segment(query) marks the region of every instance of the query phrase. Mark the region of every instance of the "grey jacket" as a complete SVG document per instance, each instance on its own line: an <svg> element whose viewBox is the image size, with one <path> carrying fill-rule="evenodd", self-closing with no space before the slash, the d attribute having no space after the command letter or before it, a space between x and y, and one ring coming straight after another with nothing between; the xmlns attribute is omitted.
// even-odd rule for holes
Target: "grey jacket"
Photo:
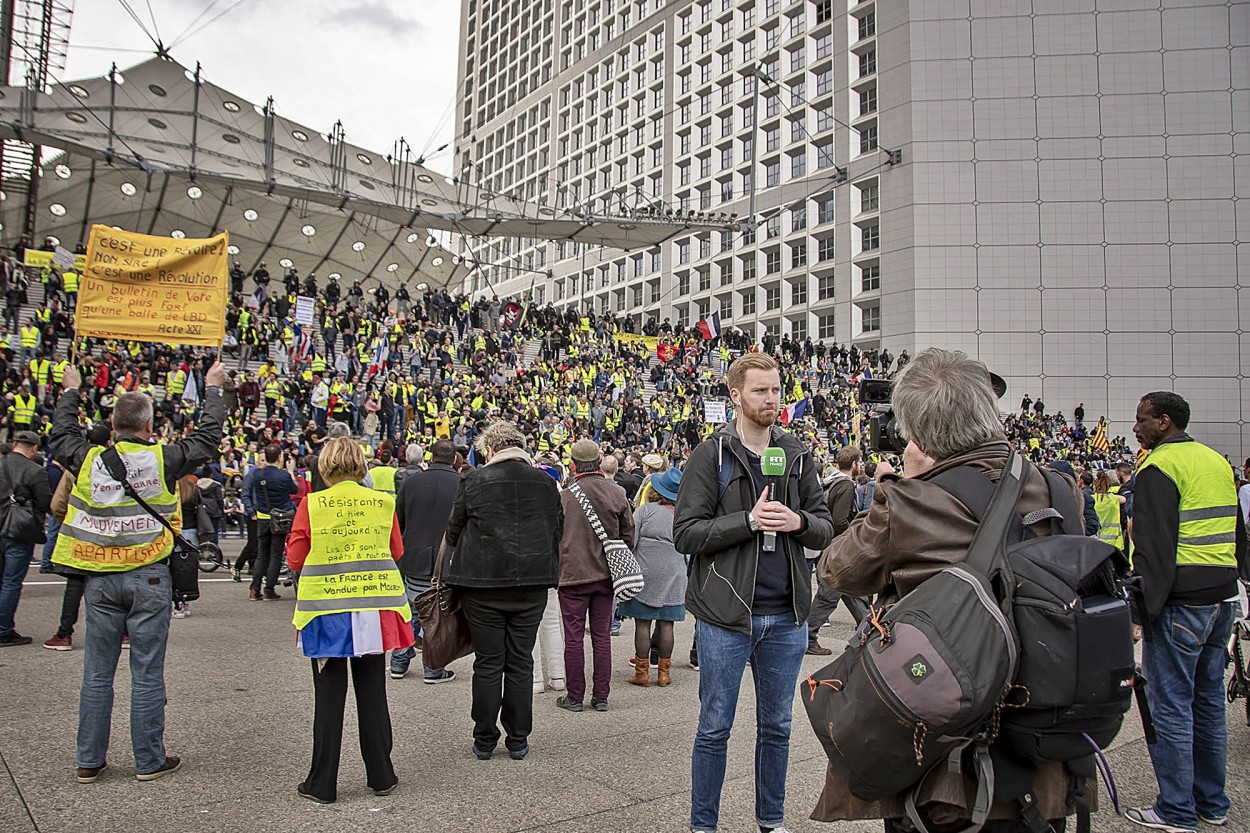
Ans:
<svg viewBox="0 0 1250 833"><path fill-rule="evenodd" d="M635 599L651 607L661 607L684 604L687 581L685 560L673 545L673 522L674 512L671 506L649 503L635 510L634 517L637 542L634 551L644 578L644 588Z"/></svg>

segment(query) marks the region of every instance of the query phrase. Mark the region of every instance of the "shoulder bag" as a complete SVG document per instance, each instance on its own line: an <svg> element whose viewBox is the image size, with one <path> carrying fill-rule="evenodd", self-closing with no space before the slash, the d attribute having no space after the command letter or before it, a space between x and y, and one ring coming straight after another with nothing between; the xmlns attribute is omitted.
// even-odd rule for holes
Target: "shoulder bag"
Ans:
<svg viewBox="0 0 1250 833"><path fill-rule="evenodd" d="M3 471L4 483L0 494L7 493L7 497L2 500L3 513L0 517L0 536L22 544L46 543L46 525L40 522L37 513L28 500L21 500L16 496L10 470L9 455L5 455L0 461L0 471Z"/></svg>
<svg viewBox="0 0 1250 833"><path fill-rule="evenodd" d="M644 586L644 579L635 555L631 549L620 539L609 539L593 506L578 484L574 483L567 487L584 512L588 521L602 544L612 578L614 595L621 601L627 601L641 592Z"/></svg>
<svg viewBox="0 0 1250 833"><path fill-rule="evenodd" d="M266 481L262 478L259 483L265 497L266 512L269 516L268 524L271 535L284 537L290 532L296 512L294 509L271 509L270 502Z"/></svg>
<svg viewBox="0 0 1250 833"><path fill-rule="evenodd" d="M165 517L151 507L136 491L126 477L125 465L115 447L110 447L101 454L100 458L109 474L121 484L125 493L152 517L173 534L174 546L167 563L171 573L174 599L184 602L197 601L200 596L198 581L200 548L181 536Z"/></svg>
<svg viewBox="0 0 1250 833"><path fill-rule="evenodd" d="M442 582L444 564L454 557L454 548L448 545L444 538L435 562L431 587L417 596L412 605L414 614L418 617L423 632L422 641L423 662L429 668L442 668L457 659L471 653L473 649L468 621L463 611L455 588Z"/></svg>

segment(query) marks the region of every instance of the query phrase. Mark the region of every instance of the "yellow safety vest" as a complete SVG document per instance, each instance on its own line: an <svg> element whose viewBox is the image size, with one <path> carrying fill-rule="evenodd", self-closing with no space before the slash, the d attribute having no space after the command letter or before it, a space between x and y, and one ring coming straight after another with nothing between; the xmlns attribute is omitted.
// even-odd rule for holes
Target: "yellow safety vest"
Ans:
<svg viewBox="0 0 1250 833"><path fill-rule="evenodd" d="M23 348L34 348L38 346L39 340L39 329L33 325L26 325L21 328L21 344Z"/></svg>
<svg viewBox="0 0 1250 833"><path fill-rule="evenodd" d="M51 372L52 366L50 361L46 359L37 359L31 361L29 365L33 377L38 384L47 385L51 377Z"/></svg>
<svg viewBox="0 0 1250 833"><path fill-rule="evenodd" d="M167 384L168 392L173 395L179 395L184 392L186 384L186 373L180 369L175 371L170 372L167 378Z"/></svg>
<svg viewBox="0 0 1250 833"><path fill-rule="evenodd" d="M1097 538L1111 544L1119 549L1123 549L1123 533L1120 522L1120 504L1117 496L1110 494L1104 494L1094 493L1094 502L1095 510L1100 522L1100 527Z"/></svg>
<svg viewBox="0 0 1250 833"><path fill-rule="evenodd" d="M52 370L52 381L57 384L61 384L63 379L64 370L71 364L66 360L62 360L54 364Z"/></svg>
<svg viewBox="0 0 1250 833"><path fill-rule="evenodd" d="M381 491L392 495L396 494L395 479L397 469L390 466L378 466L369 470L372 480L374 490Z"/></svg>
<svg viewBox="0 0 1250 833"><path fill-rule="evenodd" d="M1225 459L1215 451L1195 441L1162 443L1152 450L1139 469L1156 468L1174 483L1180 496L1177 565L1236 567L1235 531L1238 502L1231 468Z"/></svg>
<svg viewBox="0 0 1250 833"><path fill-rule="evenodd" d="M390 551L390 539L394 516L394 497L367 489L352 481L344 481L307 496L310 530L310 550L300 574L293 624L301 630L316 617L324 614L374 610L394 610L406 621L412 621L403 580Z"/></svg>
<svg viewBox="0 0 1250 833"><path fill-rule="evenodd" d="M97 446L88 451L70 496L67 511L53 554L54 563L93 572L123 572L163 560L173 551L173 534L125 494L122 485L112 478L100 457L104 449ZM176 493L166 485L163 453L159 446L124 439L115 445L125 465L129 481L146 503L163 516L176 531L182 528L181 504Z"/></svg>
<svg viewBox="0 0 1250 833"><path fill-rule="evenodd" d="M64 289L65 293L76 293L78 290L79 275L75 272L71 270L63 273Z"/></svg>
<svg viewBox="0 0 1250 833"><path fill-rule="evenodd" d="M311 370L315 373L324 373L326 369L326 361L324 357L319 354L314 356L311 362Z"/></svg>
<svg viewBox="0 0 1250 833"><path fill-rule="evenodd" d="M32 395L24 397L19 393L15 395L15 402L13 419L15 423L20 423L28 425L33 422L37 406L37 399Z"/></svg>

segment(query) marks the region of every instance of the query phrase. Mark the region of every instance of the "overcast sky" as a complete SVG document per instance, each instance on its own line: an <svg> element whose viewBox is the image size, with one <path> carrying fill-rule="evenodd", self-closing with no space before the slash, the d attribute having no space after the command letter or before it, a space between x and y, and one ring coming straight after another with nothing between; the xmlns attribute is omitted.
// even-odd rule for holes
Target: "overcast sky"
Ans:
<svg viewBox="0 0 1250 833"><path fill-rule="evenodd" d="M125 8L128 4L150 33L154 27L174 58L191 70L199 60L205 79L259 105L272 94L278 114L327 133L336 120L342 120L348 141L387 155L400 135L437 171L450 171L460 3L456 0L129 0L76 0L66 69L53 71L58 81L106 74L114 60L120 69L144 61L155 52L151 42ZM449 148L436 155L435 150L446 142ZM203 25L233 6L223 17Z"/></svg>

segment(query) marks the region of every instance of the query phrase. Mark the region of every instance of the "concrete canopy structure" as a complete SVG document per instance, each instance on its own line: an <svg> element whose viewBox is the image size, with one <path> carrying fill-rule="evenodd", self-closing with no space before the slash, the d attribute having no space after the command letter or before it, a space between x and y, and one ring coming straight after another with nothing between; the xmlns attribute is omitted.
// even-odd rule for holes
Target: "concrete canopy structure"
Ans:
<svg viewBox="0 0 1250 833"><path fill-rule="evenodd" d="M384 281L389 287L407 281L438 287L461 284L474 264L438 247L430 229L470 236L504 236L571 240L591 246L651 246L681 232L685 226L658 218L598 218L520 201L447 178L418 164L401 138L390 156L347 143L341 123L326 134L276 115L272 99L262 107L204 81L200 74L165 58L157 57L109 76L52 85L47 93L20 87L0 87L0 136L64 151L44 164L35 235L54 235L66 246L85 239L91 224L100 223L161 235L206 236L227 228L247 270L265 260L271 272L291 261L299 270ZM15 239L21 229L5 216L4 239Z"/></svg>

